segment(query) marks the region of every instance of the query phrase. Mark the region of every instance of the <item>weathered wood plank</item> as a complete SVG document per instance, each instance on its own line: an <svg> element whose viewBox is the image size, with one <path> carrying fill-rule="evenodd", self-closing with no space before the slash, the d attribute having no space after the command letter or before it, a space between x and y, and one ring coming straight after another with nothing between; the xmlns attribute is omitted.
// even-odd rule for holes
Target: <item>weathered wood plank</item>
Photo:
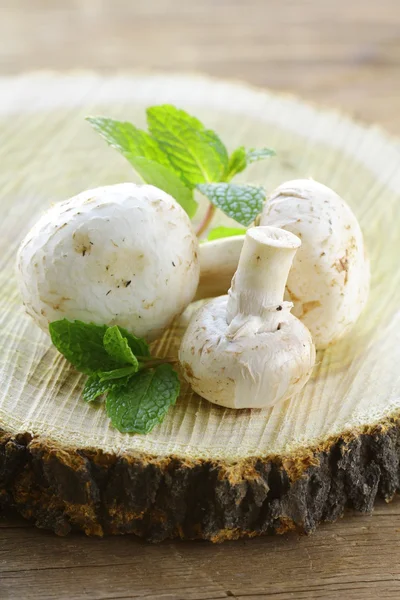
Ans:
<svg viewBox="0 0 400 600"><path fill-rule="evenodd" d="M400 596L400 563L397 559L400 545L400 497L390 505L379 504L372 518L351 513L338 523L324 526L309 538L290 535L273 538L259 538L216 545L184 542L150 545L130 537L112 537L101 540L75 535L65 538L58 538L48 532L32 529L0 529L0 598L5 599L23 598L92 599L137 598L197 600L234 597L242 600L271 599L337 598L340 593L348 600L358 600L377 597L394 599Z"/></svg>

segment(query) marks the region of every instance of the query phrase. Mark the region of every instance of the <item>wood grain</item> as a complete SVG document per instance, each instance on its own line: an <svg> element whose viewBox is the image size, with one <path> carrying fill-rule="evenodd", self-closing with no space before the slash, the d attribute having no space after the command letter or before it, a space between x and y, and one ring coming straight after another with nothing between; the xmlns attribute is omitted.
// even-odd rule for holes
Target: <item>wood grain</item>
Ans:
<svg viewBox="0 0 400 600"><path fill-rule="evenodd" d="M9 516L6 521L0 521L0 592L2 600L26 599L57 600L144 598L155 600L210 600L233 597L242 600L290 600L317 599L332 600L342 597L348 600L363 600L371 598L394 599L400 595L400 564L396 559L400 542L400 498L389 505L380 504L376 509L373 518L359 515L346 516L340 523L324 526L311 537L299 537L295 535L230 542L215 547L207 543L165 543L155 546L144 543L130 537L107 538L99 540L79 536L60 538L25 525L18 517Z"/></svg>
<svg viewBox="0 0 400 600"><path fill-rule="evenodd" d="M365 1L329 0L239 0L184 2L177 0L149 0L145 2L78 0L0 0L0 73L12 74L32 69L68 70L84 67L113 72L117 69L148 68L187 71L199 70L216 76L241 79L257 85L297 92L306 98L343 109L364 120L381 123L394 133L400 133L400 5L398 0ZM72 598L106 599L143 597L163 600L237 597L248 600L264 598L280 600L314 598L334 599L340 596L350 600L400 597L400 508L398 499L391 506L379 505L372 518L358 515L348 516L338 524L324 526L308 539L295 536L234 542L215 547L207 543L167 543L154 547L130 538L107 538L101 541L77 536L61 539L35 529L15 517L3 518L0 531L0 597L5 599ZM5 169L1 178L2 189L11 187Z"/></svg>
<svg viewBox="0 0 400 600"><path fill-rule="evenodd" d="M137 68L203 72L220 77L242 79L254 84L280 90L295 91L307 98L333 106L339 106L364 120L380 122L400 134L400 6L398 0L381 0L375 3L364 0L250 0L198 0L148 0L144 2L125 0L51 0L0 0L0 72L12 73L41 68L60 70L75 68L93 68L107 72Z"/></svg>
<svg viewBox="0 0 400 600"><path fill-rule="evenodd" d="M0 163L6 166L14 187L2 198L0 230L0 259L4 264L4 285L0 287L0 326L4 343L0 348L0 424L4 434L0 442L0 490L7 506L12 502L23 515L63 535L75 527L91 535L133 533L155 542L170 538L223 540L295 529L309 533L322 521L335 521L347 505L369 513L377 495L389 500L400 486L398 440L400 403L400 323L399 218L396 208L400 197L400 158L396 143L381 131L360 126L340 113L323 111L298 100L200 76L158 75L102 76L93 74L60 76L53 73L0 78L0 131L9 134L0 150ZM230 149L239 143L260 148L270 139L278 155L268 166L254 165L249 179L272 190L279 182L308 174L337 191L357 213L373 269L369 302L350 335L321 353L308 386L284 403L268 409L236 411L220 408L200 398L185 383L177 402L160 425L145 436L122 434L112 427L102 406L96 408L81 401L82 377L71 369L23 310L16 285L15 258L22 233L52 201L65 198L90 185L130 180L134 174L125 161L126 175L116 163L123 159L99 141L82 117L89 113L118 114L135 122L143 117L143 107L162 100L187 108L215 126ZM193 305L153 346L154 355L175 356ZM27 143L19 133L26 130L51 159L49 163L40 151L26 160ZM87 258L79 257L76 269L88 268ZM231 131L234 121L241 121L240 131ZM64 317L74 318L65 306ZM55 244L59 234L51 228Z"/></svg>

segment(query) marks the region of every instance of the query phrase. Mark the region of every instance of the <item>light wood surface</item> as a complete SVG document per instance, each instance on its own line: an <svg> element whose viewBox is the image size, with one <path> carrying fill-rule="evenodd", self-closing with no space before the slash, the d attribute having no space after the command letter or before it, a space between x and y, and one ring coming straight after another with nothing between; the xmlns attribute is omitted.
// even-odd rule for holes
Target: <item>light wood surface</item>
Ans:
<svg viewBox="0 0 400 600"><path fill-rule="evenodd" d="M395 0L376 3L311 1L307 2L183 2L52 2L3 0L0 24L0 72L9 74L40 68L66 70L71 68L92 67L107 71L137 67L176 70L199 70L223 77L244 79L251 83L298 92L312 100L339 107L363 119L384 124L391 132L400 133L400 60L399 37L400 7ZM90 540L79 537L60 539L11 519L5 520L2 539L0 594L2 598L165 598L334 598L341 593L347 598L398 598L400 593L399 570L399 525L398 502L390 506L380 506L372 519L358 516L346 517L340 524L325 526L310 538L262 539L231 543L216 548L206 544L168 543L157 548L126 538Z"/></svg>
<svg viewBox="0 0 400 600"><path fill-rule="evenodd" d="M0 133L5 141L0 150L0 159L12 183L2 197L0 233L0 260L3 264L0 325L4 342L0 350L0 426L8 435L25 437L28 455L35 461L40 446L43 465L51 454L61 455L60 470L81 464L83 495L66 495L58 467L44 486L27 460L22 478L17 470L6 488L24 515L28 494L40 500L40 510L32 508L29 514L56 531L68 531L71 521L90 534L126 532L126 528L152 540L168 537L222 539L286 529L289 523L309 533L321 519L336 519L342 506L355 504L358 510L371 510L378 488L367 474L362 456L366 453L384 481L387 475L390 486L380 485L378 493L390 499L399 484L396 468L387 466L398 459L390 439L377 441L381 424L395 426L389 437L396 436L400 409L400 352L398 307L400 303L399 238L400 159L396 142L380 131L358 125L340 113L323 111L299 100L201 76L171 75L106 76L90 74L80 75L35 74L0 78ZM104 113L141 123L145 107L161 101L184 107L215 127L230 149L238 145L260 148L268 141L278 153L273 162L253 164L246 177L272 191L282 181L310 176L334 189L357 213L373 268L369 301L351 333L319 354L309 384L285 402L268 409L235 411L218 407L202 399L183 380L179 399L160 425L146 435L124 435L112 427L103 409L80 401L83 378L52 347L48 337L24 312L15 280L15 256L23 234L54 201L68 198L82 189L136 178L129 164L99 139L85 122L84 115ZM92 449L114 462L116 454L140 464L141 455L155 457L160 476L173 478L168 462L172 455L191 476L197 475L200 461L207 481L197 498L197 505L208 506L200 519L195 514L197 534L189 524L188 517L174 515L176 491L165 488L166 496L136 507L141 517L133 521L127 500L111 504L102 481L93 481L93 487L102 491L99 500L85 494L86 480L92 478ZM193 311L193 304L153 346L154 355L176 356L182 334ZM226 479L239 512L234 521L226 516L230 506L215 509L225 520L213 519L216 482L208 472L209 460L219 469L218 481ZM234 486L251 485L256 480L261 495L270 490L259 517L246 521L246 494ZM325 482L318 509L310 492L300 499L294 490L298 476L321 477ZM291 483L290 491L275 483L280 478L260 479L254 465L259 458L267 472L273 459ZM76 313L68 313L68 288L52 291L48 303L63 306L62 315L73 319ZM56 519L43 519L49 484L62 512ZM335 511L330 502L329 487L334 487L337 472L356 482L335 495ZM352 439L366 432L363 450L336 447L337 437ZM27 130L39 150L26 161L27 144L20 132ZM178 489L182 503L188 504L192 488L189 477ZM334 445L337 467L326 472L323 468ZM144 470L139 468L136 493L142 482L151 498ZM88 268L87 258L79 257L75 268ZM159 526L160 509L165 515L163 529ZM307 472L308 465L319 465L316 473ZM344 466L339 465L342 454L350 457ZM231 130L235 121L241 122L240 130ZM107 480L112 480L113 466L109 466ZM385 455L380 449L386 442L389 446ZM213 490L213 501L207 497L208 489ZM355 500L352 487L360 488Z"/></svg>
<svg viewBox="0 0 400 600"><path fill-rule="evenodd" d="M374 425L400 410L398 306L400 302L400 272L397 265L400 252L396 210L400 195L399 157L396 143L379 131L360 126L339 113L322 111L298 100L200 76L172 75L103 76L94 74L65 76L39 74L0 79L0 133L5 141L0 150L0 159L12 183L3 189L0 230L0 262L3 266L0 300L5 307L0 317L6 342L0 350L0 425L11 434L31 432L67 447L85 449L98 448L105 452L147 453L160 457L175 455L183 459L238 461L256 456L288 456L322 444L332 437ZM373 269L369 302L350 334L319 355L311 380L300 393L272 409L239 411L225 410L200 398L183 382L180 399L161 425L145 436L128 436L115 431L105 413L79 400L84 378L68 365L50 344L49 339L24 312L14 276L15 258L20 241L35 221L53 203L75 195L84 189L138 178L128 163L91 130L84 117L88 114L105 114L143 123L144 108L161 100L187 109L215 128L230 150L241 144L251 147L273 146L278 156L271 161L252 165L245 177L271 191L283 181L309 176L331 187L348 202L358 218ZM194 305L153 345L155 355L177 356L180 340L194 309ZM26 140L18 133L28 130L38 150L26 161ZM69 292L66 288L53 297L53 303L61 305ZM232 223L219 212L217 221L228 225ZM241 129L234 131L231 125L239 120ZM235 97L235 107L229 107L230 97ZM70 318L67 305L62 315Z"/></svg>

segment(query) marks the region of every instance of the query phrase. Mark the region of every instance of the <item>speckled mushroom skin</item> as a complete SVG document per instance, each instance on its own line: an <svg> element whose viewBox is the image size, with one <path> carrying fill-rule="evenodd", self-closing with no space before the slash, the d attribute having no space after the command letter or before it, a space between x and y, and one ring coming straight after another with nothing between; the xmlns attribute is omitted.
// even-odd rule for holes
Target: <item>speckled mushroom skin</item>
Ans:
<svg viewBox="0 0 400 600"><path fill-rule="evenodd" d="M153 186L124 183L85 191L71 199L53 206L36 224L24 239L18 252L17 265L19 285L26 309L41 328L47 331L49 322L65 318L110 325L120 325L136 335L152 340L159 336L175 316L181 313L194 297L199 277L198 242L187 214L171 196Z"/></svg>
<svg viewBox="0 0 400 600"><path fill-rule="evenodd" d="M226 320L228 296L222 296L210 301L199 309L192 319L185 333L181 346L179 356L184 376L196 393L210 401L221 406L237 409L271 407L300 391L309 379L315 363L315 350L310 333L301 322L290 314L290 306L283 302L282 310L278 313L282 320L277 331L258 332L256 328L257 323L249 322L248 336L237 339L227 338L228 326Z"/></svg>
<svg viewBox="0 0 400 600"><path fill-rule="evenodd" d="M370 276L369 263L365 253L362 233L357 220L350 208L333 190L315 181L305 179L286 182L277 188L266 201L259 224L278 227L291 232L300 238L302 243L294 259L286 287L286 299L292 301L294 305L293 314L302 320L311 332L317 348L324 348L333 343L346 334L357 319L368 299Z"/></svg>
<svg viewBox="0 0 400 600"><path fill-rule="evenodd" d="M315 348L310 333L303 323L291 314L292 303L283 301L286 281L296 251L301 245L300 239L289 232L269 226L248 228L238 264L228 295L215 298L199 308L192 318L184 334L179 351L179 357L184 375L194 391L211 402L229 408L271 408L300 392L310 377L315 361Z"/></svg>

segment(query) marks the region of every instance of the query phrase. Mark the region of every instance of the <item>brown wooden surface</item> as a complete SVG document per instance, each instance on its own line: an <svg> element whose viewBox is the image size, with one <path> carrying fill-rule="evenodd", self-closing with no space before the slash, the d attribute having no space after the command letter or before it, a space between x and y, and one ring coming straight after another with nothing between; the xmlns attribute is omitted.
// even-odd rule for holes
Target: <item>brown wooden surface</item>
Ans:
<svg viewBox="0 0 400 600"><path fill-rule="evenodd" d="M367 121L377 121L400 134L400 0L75 0L0 0L0 73L12 73L41 68L64 70L75 68L95 68L105 72L134 68L200 71L220 77L239 79L275 89L298 92L305 97L329 105L338 106Z"/></svg>
<svg viewBox="0 0 400 600"><path fill-rule="evenodd" d="M186 542L151 545L130 537L112 537L101 540L75 535L59 539L51 533L28 526L20 519L10 517L0 519L0 596L2 600L18 598L47 600L52 599L69 600L73 599L102 600L137 598L157 600L212 600L232 597L242 600L258 600L262 598L281 600L330 599L342 598L348 600L400 598L400 499L390 505L378 504L372 517L356 515L322 527L311 537L299 537L294 534L271 538L257 538L212 545L207 542Z"/></svg>
<svg viewBox="0 0 400 600"><path fill-rule="evenodd" d="M34 69L63 70L93 68L106 72L134 68L200 71L217 76L244 80L254 84L298 93L314 101L341 108L367 121L379 122L395 133L400 134L400 0L335 0L157 0L137 1L107 0L0 0L0 74L12 74ZM218 546L202 543L165 543L159 546L151 546L131 538L88 539L78 535L62 538L40 531L12 516L2 516L0 523L0 598L109 599L113 598L206 599L233 597L249 600L263 598L290 599L343 597L350 599L400 598L400 503L398 499L391 506L379 505L372 518L352 514L336 524L323 526L310 538L300 538L295 535L233 542Z"/></svg>

